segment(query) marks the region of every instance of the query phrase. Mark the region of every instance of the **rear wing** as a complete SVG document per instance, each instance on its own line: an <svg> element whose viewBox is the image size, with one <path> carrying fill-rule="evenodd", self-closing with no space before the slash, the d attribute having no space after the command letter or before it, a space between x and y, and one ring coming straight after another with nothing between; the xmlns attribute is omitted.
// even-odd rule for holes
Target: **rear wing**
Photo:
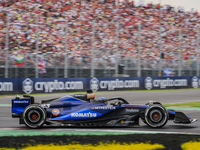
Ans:
<svg viewBox="0 0 200 150"><path fill-rule="evenodd" d="M33 104L34 104L34 97L27 95L23 95L23 97L21 97L17 95L16 95L15 99L13 99L11 100L12 106L12 117L15 118L19 118L21 117L24 110L28 105Z"/></svg>

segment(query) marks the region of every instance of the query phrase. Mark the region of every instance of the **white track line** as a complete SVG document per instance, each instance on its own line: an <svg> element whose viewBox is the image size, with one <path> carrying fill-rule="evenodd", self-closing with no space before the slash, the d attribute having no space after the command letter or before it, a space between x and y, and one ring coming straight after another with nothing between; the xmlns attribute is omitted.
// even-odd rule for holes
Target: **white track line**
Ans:
<svg viewBox="0 0 200 150"><path fill-rule="evenodd" d="M181 134L196 135L200 135L200 133L196 133L182 132L170 132L154 131L144 131L138 130L140 131L135 131L119 130L112 130L104 129L106 130L96 129L40 129L36 130L36 129L33 130L29 129L25 130L20 128L0 128L0 130L16 130L20 131L18 130L29 131L50 131L54 132L61 131L69 131L84 132L93 132L97 131L104 132L114 132L127 133L131 134L129 133L144 134Z"/></svg>

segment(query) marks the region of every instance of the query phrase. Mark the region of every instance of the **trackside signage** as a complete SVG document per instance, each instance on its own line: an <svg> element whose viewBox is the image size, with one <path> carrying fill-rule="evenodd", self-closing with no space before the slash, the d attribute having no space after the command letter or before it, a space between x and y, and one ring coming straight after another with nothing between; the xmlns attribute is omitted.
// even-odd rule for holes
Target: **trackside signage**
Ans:
<svg viewBox="0 0 200 150"><path fill-rule="evenodd" d="M109 90L107 91L118 90L123 90L140 89L141 87L141 81L143 81L139 78L126 78L123 77L119 78L91 78L90 83L89 81L90 85L90 89L94 91L101 91L105 90L105 91Z"/></svg>
<svg viewBox="0 0 200 150"><path fill-rule="evenodd" d="M97 77L89 78L5 78L0 78L0 94L20 94L43 93L49 93L70 92L74 92L85 91L89 89L96 91L112 91L119 90L117 91L124 90L142 90L165 89L170 89L193 88L200 88L200 76L184 76L182 77L121 77L95 78Z"/></svg>
<svg viewBox="0 0 200 150"><path fill-rule="evenodd" d="M160 89L164 89L183 88L191 88L191 78L194 78L192 77L139 77L141 78L136 77L132 77L106 78L97 78L93 77L95 78L91 78L90 83L90 89L94 91L103 91L122 90L145 90ZM195 82L197 82L197 77L195 77ZM200 82L198 79L199 83L200 83Z"/></svg>
<svg viewBox="0 0 200 150"><path fill-rule="evenodd" d="M5 78L7 79L3 78L0 78L0 94L10 94L14 92L16 89L17 91L17 87L16 87L18 83L18 79L13 79Z"/></svg>
<svg viewBox="0 0 200 150"><path fill-rule="evenodd" d="M0 82L0 91L13 91L13 83L11 82Z"/></svg>
<svg viewBox="0 0 200 150"><path fill-rule="evenodd" d="M155 89L159 89L157 88L161 89L174 88L187 88L189 86L189 82L188 79L183 77L184 78L175 78L177 77L169 78L158 78L160 79L156 78L148 77L144 80L144 87L148 90Z"/></svg>
<svg viewBox="0 0 200 150"><path fill-rule="evenodd" d="M83 89L83 82L81 81L73 81L61 82L63 81L58 82L58 80L54 80L53 82L36 82L34 87L36 91L37 90L42 90L42 91L44 90L46 92L53 92L55 90L70 90Z"/></svg>
<svg viewBox="0 0 200 150"><path fill-rule="evenodd" d="M22 91L27 94L34 93L51 93L60 92L77 91L83 91L84 89L84 79L78 78L69 78L65 79L61 78L55 79L47 78L49 79L34 79L26 78L22 83Z"/></svg>
<svg viewBox="0 0 200 150"><path fill-rule="evenodd" d="M194 88L199 88L200 86L200 79L199 81L200 77L194 76L193 78L192 76L191 82L191 86Z"/></svg>

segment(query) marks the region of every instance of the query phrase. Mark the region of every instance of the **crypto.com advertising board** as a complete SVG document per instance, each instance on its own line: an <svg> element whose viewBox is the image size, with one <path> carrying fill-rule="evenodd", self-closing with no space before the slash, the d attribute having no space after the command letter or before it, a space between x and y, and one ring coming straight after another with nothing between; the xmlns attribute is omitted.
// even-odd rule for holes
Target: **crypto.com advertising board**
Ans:
<svg viewBox="0 0 200 150"><path fill-rule="evenodd" d="M81 91L83 92L89 89L96 91L113 91L118 90L116 91L125 90L142 90L165 89L171 89L192 88L196 88L200 87L200 77L194 76L189 76L185 77L120 77L98 78L44 78L10 78L4 79L6 78L0 78L0 94L20 94L43 93L48 93L71 92L77 92Z"/></svg>

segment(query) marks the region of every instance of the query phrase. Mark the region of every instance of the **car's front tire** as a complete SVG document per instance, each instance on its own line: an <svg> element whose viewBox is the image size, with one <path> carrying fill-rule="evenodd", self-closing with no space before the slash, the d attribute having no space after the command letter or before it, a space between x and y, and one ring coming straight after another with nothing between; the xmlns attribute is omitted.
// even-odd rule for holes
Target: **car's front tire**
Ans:
<svg viewBox="0 0 200 150"><path fill-rule="evenodd" d="M161 105L152 105L148 107L145 112L145 121L147 125L153 128L160 128L164 126L168 121L168 113L166 109Z"/></svg>
<svg viewBox="0 0 200 150"><path fill-rule="evenodd" d="M36 104L32 104L32 105L27 106L24 111L22 117L23 120L26 126L30 128L38 128L42 127L46 120L46 112L43 108Z"/></svg>

